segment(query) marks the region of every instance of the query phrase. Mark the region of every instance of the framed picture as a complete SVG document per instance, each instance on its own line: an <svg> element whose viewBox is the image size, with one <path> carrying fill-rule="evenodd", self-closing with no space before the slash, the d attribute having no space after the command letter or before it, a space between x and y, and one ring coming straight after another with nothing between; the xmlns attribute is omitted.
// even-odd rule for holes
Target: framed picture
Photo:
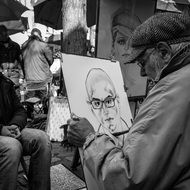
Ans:
<svg viewBox="0 0 190 190"><path fill-rule="evenodd" d="M146 92L146 86L147 81L146 77L140 77L140 70L136 64L125 64L125 58L129 52L127 51L128 45L127 41L133 30L141 23L149 17L154 14L156 2L156 0L149 0L145 1L139 0L106 0L99 0L99 11L97 27L97 46L96 53L98 58L111 59L117 60L120 62L122 74L124 82L124 86L127 92L128 97L145 96Z"/></svg>
<svg viewBox="0 0 190 190"><path fill-rule="evenodd" d="M132 121L132 117L129 105L127 96L123 88L123 82L120 67L118 62L112 62L109 60L89 57L74 55L66 54L62 54L63 58L62 68L70 109L71 112L80 117L85 117L92 125L96 131L108 134L112 138L120 144L123 145L126 133L129 129L131 125ZM83 163L83 168L86 181L88 189L91 190L99 189L93 177Z"/></svg>

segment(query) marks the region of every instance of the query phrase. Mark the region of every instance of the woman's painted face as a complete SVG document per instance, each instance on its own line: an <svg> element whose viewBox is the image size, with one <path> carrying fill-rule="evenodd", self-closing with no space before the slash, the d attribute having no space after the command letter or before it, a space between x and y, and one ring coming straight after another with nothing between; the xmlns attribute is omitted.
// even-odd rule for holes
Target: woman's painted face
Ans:
<svg viewBox="0 0 190 190"><path fill-rule="evenodd" d="M118 32L117 32L115 40L113 45L114 57L115 59L121 63L125 63L126 56L131 52L128 52L128 42L129 36L123 35L122 33Z"/></svg>
<svg viewBox="0 0 190 190"><path fill-rule="evenodd" d="M98 83L94 84L93 88L93 92L91 98L91 105L92 103L91 109L93 113L102 126L107 128L112 133L116 130L118 122L120 119L119 105L117 99L116 100L116 95L114 92L113 88L109 82L107 81L99 81Z"/></svg>

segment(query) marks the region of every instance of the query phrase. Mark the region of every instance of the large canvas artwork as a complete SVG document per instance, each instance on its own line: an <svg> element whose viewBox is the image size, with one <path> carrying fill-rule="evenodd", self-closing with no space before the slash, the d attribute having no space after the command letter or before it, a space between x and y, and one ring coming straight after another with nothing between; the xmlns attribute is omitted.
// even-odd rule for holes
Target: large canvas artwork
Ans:
<svg viewBox="0 0 190 190"><path fill-rule="evenodd" d="M147 82L146 78L140 76L140 70L136 64L125 64L125 57L130 53L128 50L128 40L131 34L136 27L149 17L154 14L156 0L148 0L144 1L140 0L99 0L99 11L98 20L97 27L98 25L97 46L97 57L99 58L112 59L117 60L120 62L122 74L123 75L124 83L125 90L126 90L129 97L140 96L144 96L146 93L146 82Z"/></svg>
<svg viewBox="0 0 190 190"><path fill-rule="evenodd" d="M96 131L106 133L112 137L116 138L118 142L122 144L124 141L125 136L124 132L128 131L131 125L132 117L129 105L127 96L123 88L123 82L120 67L118 62L112 62L108 60L67 54L63 54L63 59L62 68L69 102L70 110L73 113L78 116L87 118L90 122ZM87 186L89 190L98 190L98 188L95 181L88 170L84 164L83 167Z"/></svg>

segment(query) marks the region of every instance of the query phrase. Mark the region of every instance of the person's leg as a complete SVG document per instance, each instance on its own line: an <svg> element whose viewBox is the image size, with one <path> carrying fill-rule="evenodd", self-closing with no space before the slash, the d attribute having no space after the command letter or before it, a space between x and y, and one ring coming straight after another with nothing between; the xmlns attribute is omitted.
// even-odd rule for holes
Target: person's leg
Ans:
<svg viewBox="0 0 190 190"><path fill-rule="evenodd" d="M20 160L22 153L22 148L21 143L17 140L13 138L9 137L0 136L0 190L16 190L17 180L18 168L20 161Z"/></svg>
<svg viewBox="0 0 190 190"><path fill-rule="evenodd" d="M34 107L33 103L32 103L27 102L25 103L27 110L27 117L31 119L33 119L33 115ZM30 98L34 97L35 95L35 91L27 91L25 95L25 99L24 97L25 101L26 101Z"/></svg>
<svg viewBox="0 0 190 190"><path fill-rule="evenodd" d="M48 93L47 95L47 88L43 90L36 90L36 96L42 100L43 108L43 113L46 114L48 113L48 103L47 99L48 101L47 97Z"/></svg>
<svg viewBox="0 0 190 190"><path fill-rule="evenodd" d="M31 156L29 170L28 178L29 182L29 186L30 190L50 190L50 176L51 156L51 143L46 133L41 130L28 128L26 128L22 130L21 135L21 142L23 146L23 151L24 155L29 155Z"/></svg>

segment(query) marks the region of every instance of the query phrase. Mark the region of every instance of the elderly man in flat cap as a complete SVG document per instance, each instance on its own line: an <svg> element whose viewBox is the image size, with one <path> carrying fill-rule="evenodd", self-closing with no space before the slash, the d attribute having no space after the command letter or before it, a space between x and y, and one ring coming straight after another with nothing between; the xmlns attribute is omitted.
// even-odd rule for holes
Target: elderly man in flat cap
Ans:
<svg viewBox="0 0 190 190"><path fill-rule="evenodd" d="M105 134L99 134L94 132L93 128L85 118L74 118L68 121L69 126L68 138L72 143L81 142L80 144L83 148L84 162L96 180L100 189L119 190L170 190L188 190L190 187L190 145L189 141L190 137L190 45L190 17L181 13L160 13L151 17L142 24L136 28L131 38L131 53L128 57L127 63L137 61L141 67L141 71L142 75L146 75L154 80L156 84L151 90L141 107L128 134L123 147L119 148L110 137Z"/></svg>

